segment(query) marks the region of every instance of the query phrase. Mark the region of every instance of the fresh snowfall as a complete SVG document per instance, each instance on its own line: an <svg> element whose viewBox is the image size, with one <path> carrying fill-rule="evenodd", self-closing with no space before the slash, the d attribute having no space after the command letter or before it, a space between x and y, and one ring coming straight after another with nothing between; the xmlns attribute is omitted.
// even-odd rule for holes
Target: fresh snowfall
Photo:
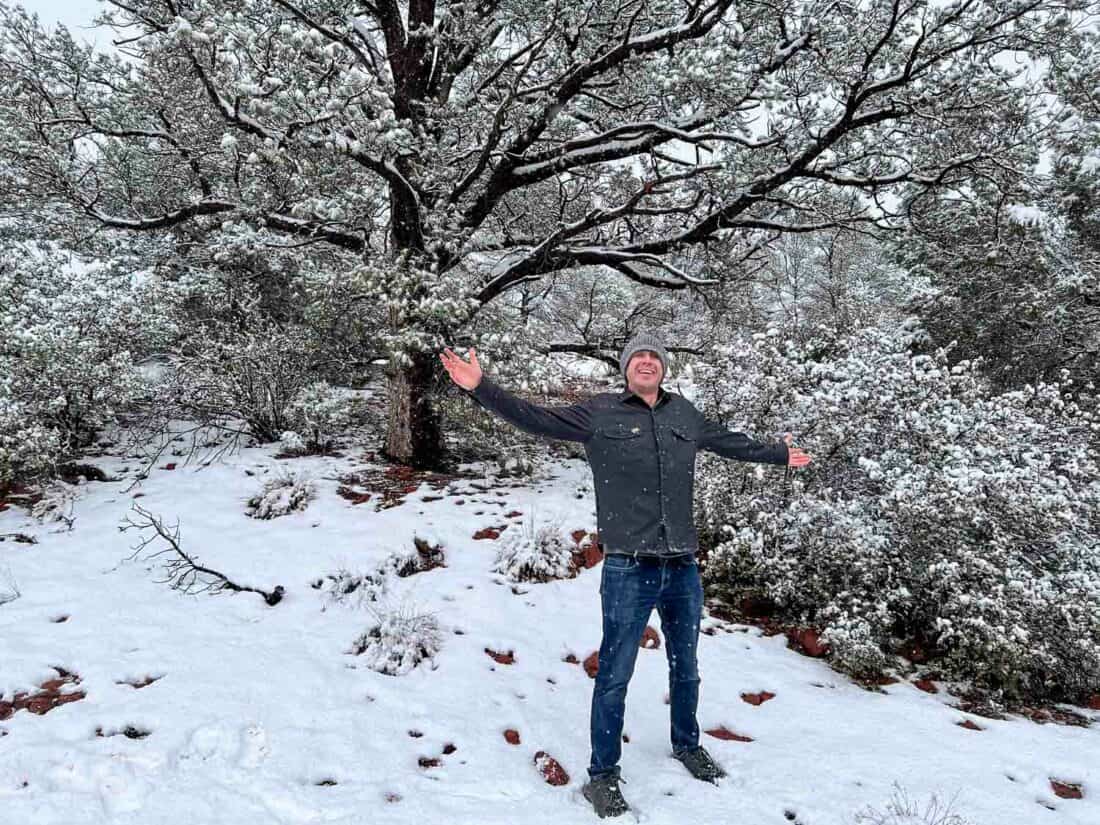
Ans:
<svg viewBox="0 0 1100 825"><path fill-rule="evenodd" d="M79 483L49 509L8 506L0 517L0 795L2 825L332 823L589 823L598 821L578 791L586 777L591 676L584 664L600 644L599 563L572 573L566 558L596 528L590 473L582 461L559 459L524 481L495 477L482 465L465 465L455 477L393 480L372 454L353 447L336 456L287 457L278 444L192 460L166 452L143 476L143 461L112 449L85 459L105 472L108 480ZM700 643L703 742L730 774L718 787L694 781L669 754L666 659L659 620L654 613L628 694L622 766L631 821L819 825L1096 825L1100 820L1100 728L970 715L945 688L904 680L870 689L789 648L784 637L707 614ZM213 574L181 566L169 538L197 565L251 590L219 589ZM514 581L521 570L546 573L546 581Z"/></svg>

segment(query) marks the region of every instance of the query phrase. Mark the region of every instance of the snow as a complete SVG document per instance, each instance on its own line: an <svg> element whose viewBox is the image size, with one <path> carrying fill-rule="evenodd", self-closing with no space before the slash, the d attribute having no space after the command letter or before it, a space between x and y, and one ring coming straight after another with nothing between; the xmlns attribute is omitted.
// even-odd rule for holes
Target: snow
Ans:
<svg viewBox="0 0 1100 825"><path fill-rule="evenodd" d="M597 821L578 794L588 760L588 717L592 683L581 667L561 661L568 652L582 660L600 644L599 566L569 580L514 586L490 571L503 538L533 513L540 524L560 522L566 531L596 527L591 498L574 498L591 476L581 461L552 465L553 477L517 488L470 479L454 481L454 496L423 486L400 506L375 512L372 503L353 505L336 494L338 475L369 468L359 456L276 460L276 446L248 449L204 468L158 469L127 493L138 463L109 457L93 461L123 481L80 485L71 532L58 523L40 524L16 507L0 512L0 533L32 533L38 544L0 543L0 571L9 571L22 596L0 606L0 691L5 699L55 677L54 664L78 674L87 697L37 716L21 709L0 726L0 823L225 823L591 823ZM866 807L885 809L898 782L921 808L934 792L975 825L1100 822L1100 730L973 717L949 707L951 696L926 694L904 681L870 693L818 661L786 649L785 638L707 618L717 635L700 637L701 728L723 726L756 741L702 740L731 775L719 788L695 782L668 754L667 665L663 651L641 650L627 702L623 767L625 795L645 823L786 823L789 810L802 825L851 825ZM398 677L376 673L348 650L376 621L368 609L325 610L327 594L311 584L341 568L374 571L393 553L409 553L415 536L444 545L447 566L386 583L391 604L434 615L443 640L437 655ZM287 590L282 602L270 608L254 593L184 595L158 583L157 561L128 560L135 536L117 531L137 491L142 507L180 525L182 546L239 584ZM303 510L267 522L246 517L245 502L264 482L289 468L315 480L316 498ZM557 758L572 778L563 789L546 785L533 762L538 750ZM1084 785L1084 800L1058 799L1048 783L1051 777ZM473 540L475 530L509 523L500 540ZM741 700L740 693L768 690L777 696L758 707ZM514 652L515 664L497 664L484 648ZM143 739L108 734L129 726L150 731ZM503 740L508 727L520 731L519 747ZM121 682L160 677L140 690ZM955 724L969 717L984 730L970 731ZM439 767L420 767L420 757L439 758Z"/></svg>

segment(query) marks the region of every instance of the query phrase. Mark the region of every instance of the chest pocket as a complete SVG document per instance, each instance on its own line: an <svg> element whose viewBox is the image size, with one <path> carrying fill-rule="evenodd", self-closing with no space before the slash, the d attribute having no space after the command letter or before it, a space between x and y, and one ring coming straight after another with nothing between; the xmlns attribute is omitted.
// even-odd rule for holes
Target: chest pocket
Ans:
<svg viewBox="0 0 1100 825"><path fill-rule="evenodd" d="M670 457L675 464L693 469L697 451L697 439L691 431L681 426L671 426L669 429L671 437L667 440Z"/></svg>

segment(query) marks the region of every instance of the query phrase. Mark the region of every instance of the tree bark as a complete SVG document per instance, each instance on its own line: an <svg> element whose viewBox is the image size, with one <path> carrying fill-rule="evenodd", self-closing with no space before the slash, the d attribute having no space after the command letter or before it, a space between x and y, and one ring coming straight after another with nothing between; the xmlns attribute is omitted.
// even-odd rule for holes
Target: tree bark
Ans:
<svg viewBox="0 0 1100 825"><path fill-rule="evenodd" d="M431 391L434 378L435 354L416 354L411 365L399 368L392 374L389 387L389 416L384 454L389 460L420 469L441 469L443 462L442 435L438 413L432 403Z"/></svg>

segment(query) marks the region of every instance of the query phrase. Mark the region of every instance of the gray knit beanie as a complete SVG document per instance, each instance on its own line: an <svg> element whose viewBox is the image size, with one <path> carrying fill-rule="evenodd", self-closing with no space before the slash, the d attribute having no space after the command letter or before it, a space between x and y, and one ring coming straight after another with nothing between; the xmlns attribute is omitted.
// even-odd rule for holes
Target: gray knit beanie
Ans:
<svg viewBox="0 0 1100 825"><path fill-rule="evenodd" d="M662 343L656 336L646 333L637 333L625 346L620 357L620 371L625 380L628 363L632 355L640 351L647 350L656 353L662 364L663 370L662 379L667 376L669 369L669 356Z"/></svg>

